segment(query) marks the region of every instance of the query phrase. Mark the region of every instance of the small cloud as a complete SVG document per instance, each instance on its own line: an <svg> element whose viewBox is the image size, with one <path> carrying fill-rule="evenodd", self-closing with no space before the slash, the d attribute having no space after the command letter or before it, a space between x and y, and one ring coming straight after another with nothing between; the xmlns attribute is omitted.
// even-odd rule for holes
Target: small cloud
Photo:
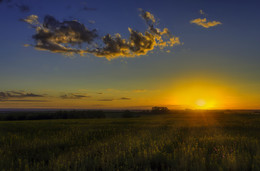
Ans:
<svg viewBox="0 0 260 171"><path fill-rule="evenodd" d="M131 100L131 98L123 97L118 100Z"/></svg>
<svg viewBox="0 0 260 171"><path fill-rule="evenodd" d="M213 27L218 25L223 24L221 22L217 21L207 21L207 19L205 18L196 18L198 19L191 20L190 23L192 24L196 24L205 28Z"/></svg>
<svg viewBox="0 0 260 171"><path fill-rule="evenodd" d="M199 10L199 12L201 15L205 15L205 12L203 10Z"/></svg>
<svg viewBox="0 0 260 171"><path fill-rule="evenodd" d="M70 94L65 94L60 96L60 98L65 99L77 99L88 98L92 96L88 96L79 94L68 93Z"/></svg>
<svg viewBox="0 0 260 171"><path fill-rule="evenodd" d="M44 95L37 94L21 91L6 91L4 92L0 92L0 100L7 100L21 98L27 98L32 97L30 98L40 97L44 97Z"/></svg>
<svg viewBox="0 0 260 171"><path fill-rule="evenodd" d="M100 99L97 101L113 101L115 99Z"/></svg>
<svg viewBox="0 0 260 171"><path fill-rule="evenodd" d="M154 15L149 12L144 10L140 8L139 11L141 12L140 16L146 21L147 24L153 23L152 24L156 22Z"/></svg>
<svg viewBox="0 0 260 171"><path fill-rule="evenodd" d="M30 7L28 5L22 4L21 5L17 4L16 3L16 7L22 12L29 12L30 11Z"/></svg>

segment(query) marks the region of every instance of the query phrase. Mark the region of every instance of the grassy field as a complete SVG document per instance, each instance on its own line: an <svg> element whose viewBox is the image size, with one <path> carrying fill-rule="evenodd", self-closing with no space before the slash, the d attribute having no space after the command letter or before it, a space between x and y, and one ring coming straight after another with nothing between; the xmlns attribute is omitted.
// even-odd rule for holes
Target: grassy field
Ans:
<svg viewBox="0 0 260 171"><path fill-rule="evenodd" d="M260 170L260 114L236 114L236 112L231 112L228 114L214 113L203 111L197 111L195 112L188 112L149 116L143 116L136 118L113 118L91 119L44 120L18 121L0 121L0 170L100 170Z"/></svg>

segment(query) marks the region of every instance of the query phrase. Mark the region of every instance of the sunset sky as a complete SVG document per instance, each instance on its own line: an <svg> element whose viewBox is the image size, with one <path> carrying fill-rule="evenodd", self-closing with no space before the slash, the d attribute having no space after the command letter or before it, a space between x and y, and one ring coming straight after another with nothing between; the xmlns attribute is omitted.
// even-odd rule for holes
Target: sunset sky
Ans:
<svg viewBox="0 0 260 171"><path fill-rule="evenodd" d="M166 0L159 1L151 0L70 0L0 0L0 20L1 24L0 41L0 108L19 108L92 109L149 109L153 106L166 106L172 109L260 109L260 20L259 1L223 1L187 0L182 1Z"/></svg>

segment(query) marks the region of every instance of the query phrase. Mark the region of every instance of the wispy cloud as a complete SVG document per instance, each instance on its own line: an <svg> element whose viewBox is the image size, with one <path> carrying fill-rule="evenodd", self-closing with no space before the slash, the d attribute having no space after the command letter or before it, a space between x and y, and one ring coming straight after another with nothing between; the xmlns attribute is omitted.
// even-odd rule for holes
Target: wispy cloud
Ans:
<svg viewBox="0 0 260 171"><path fill-rule="evenodd" d="M98 8L88 7L90 6L86 3L88 2L82 2L81 5L83 6L81 10L88 11L96 11L97 9Z"/></svg>
<svg viewBox="0 0 260 171"><path fill-rule="evenodd" d="M98 101L113 101L115 99L98 99Z"/></svg>
<svg viewBox="0 0 260 171"><path fill-rule="evenodd" d="M21 20L29 24L36 30L36 34L33 35L33 39L36 41L35 48L39 50L45 50L50 51L56 53L62 53L68 55L78 54L82 55L87 54L92 54L97 57L104 57L109 60L120 57L134 57L142 55L146 55L148 52L153 50L157 46L162 49L165 47L170 47L180 43L179 38L173 36L167 28L165 28L161 31L160 29L156 27L156 20L154 16L149 12L140 9L141 15L140 15L145 21L148 27L148 29L144 33L128 28L130 35L128 39L123 39L119 33L113 35L107 34L101 38L102 45L99 45L95 42L101 42L98 40L101 36L98 35L96 29L91 30L87 29L84 25L79 22L74 20L70 21L65 21L61 22L49 15L45 16L43 23L39 23L37 15L31 15L26 18ZM82 44L88 45L86 49L82 49ZM74 47L78 44L78 48Z"/></svg>
<svg viewBox="0 0 260 171"><path fill-rule="evenodd" d="M191 24L195 24L201 26L205 28L208 28L216 26L222 24L221 22L217 21L207 21L207 19L205 18L198 18L190 21Z"/></svg>
<svg viewBox="0 0 260 171"><path fill-rule="evenodd" d="M44 97L44 95L36 94L23 91L3 91L1 92L0 93L0 100L8 101L13 99L26 98L33 98Z"/></svg>
<svg viewBox="0 0 260 171"><path fill-rule="evenodd" d="M96 11L97 9L96 8L92 8L87 6L84 6L82 9L82 10L87 11Z"/></svg>
<svg viewBox="0 0 260 171"><path fill-rule="evenodd" d="M123 97L118 100L130 100L132 99L127 97Z"/></svg>
<svg viewBox="0 0 260 171"><path fill-rule="evenodd" d="M7 7L12 8L14 7L20 10L20 12L29 12L31 9L29 5L22 3L18 0L17 1L16 3L16 1L8 0L0 0L0 5L3 1L6 5L7 3Z"/></svg>
<svg viewBox="0 0 260 171"><path fill-rule="evenodd" d="M9 101L12 102L51 102L48 100L8 100L9 103Z"/></svg>
<svg viewBox="0 0 260 171"><path fill-rule="evenodd" d="M123 97L116 99L110 98L98 99L98 101L108 101L121 100L131 100L131 98L127 97Z"/></svg>
<svg viewBox="0 0 260 171"><path fill-rule="evenodd" d="M78 94L68 93L70 94L65 94L60 96L60 98L65 99L77 99L88 98L92 96L81 95L83 94Z"/></svg>

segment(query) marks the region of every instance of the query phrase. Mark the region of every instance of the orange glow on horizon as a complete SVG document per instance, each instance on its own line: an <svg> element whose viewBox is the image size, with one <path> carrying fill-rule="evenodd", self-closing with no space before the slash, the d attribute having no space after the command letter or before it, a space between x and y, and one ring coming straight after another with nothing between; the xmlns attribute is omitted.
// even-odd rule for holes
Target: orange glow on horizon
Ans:
<svg viewBox="0 0 260 171"><path fill-rule="evenodd" d="M172 90L168 90L171 91L171 98L170 103L173 104L177 104L183 107L183 108L200 109L222 109L233 108L230 105L234 103L230 97L233 97L234 91L227 86L223 84L218 83L206 80L191 80L187 81L180 81L176 84L174 85Z"/></svg>

